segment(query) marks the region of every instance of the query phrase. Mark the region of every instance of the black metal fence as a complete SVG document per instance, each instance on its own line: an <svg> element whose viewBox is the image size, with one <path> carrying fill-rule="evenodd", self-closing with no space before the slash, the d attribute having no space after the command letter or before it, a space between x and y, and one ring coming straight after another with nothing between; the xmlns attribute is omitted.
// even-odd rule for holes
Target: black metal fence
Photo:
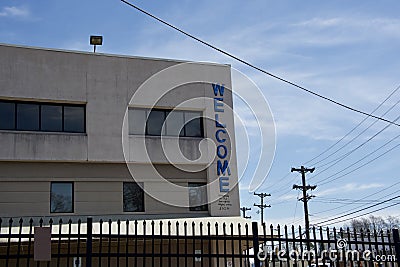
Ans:
<svg viewBox="0 0 400 267"><path fill-rule="evenodd" d="M261 225L256 222L240 224L211 222L179 221L101 221L95 222L89 217L84 223L79 219L76 223L50 220L46 223L42 220L36 223L31 218L30 222L7 220L0 220L0 266L37 266L65 266L70 267L97 266L101 267L122 266L224 266L317 267L345 267L349 266L382 267L399 267L400 251L399 231L397 229L381 231L358 231L346 229L310 228L310 239L306 239L301 227L277 227ZM34 227L51 227L51 261L45 262L34 261Z"/></svg>

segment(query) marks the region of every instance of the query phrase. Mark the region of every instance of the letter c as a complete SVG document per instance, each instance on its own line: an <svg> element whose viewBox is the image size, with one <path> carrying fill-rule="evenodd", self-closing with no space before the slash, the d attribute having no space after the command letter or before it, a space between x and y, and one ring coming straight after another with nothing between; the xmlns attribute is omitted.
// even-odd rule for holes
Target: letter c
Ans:
<svg viewBox="0 0 400 267"><path fill-rule="evenodd" d="M220 143L224 143L226 140L226 138L223 138L221 139L219 134L222 133L226 134L226 131L224 129L220 129L218 130L217 130L215 134L216 140Z"/></svg>

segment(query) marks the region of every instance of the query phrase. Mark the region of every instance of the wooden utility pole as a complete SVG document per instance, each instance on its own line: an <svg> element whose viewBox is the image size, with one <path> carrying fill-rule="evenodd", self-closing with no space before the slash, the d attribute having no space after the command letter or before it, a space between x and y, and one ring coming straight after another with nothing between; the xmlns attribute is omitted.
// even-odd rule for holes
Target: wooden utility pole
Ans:
<svg viewBox="0 0 400 267"><path fill-rule="evenodd" d="M255 193L254 191L254 195L260 197L261 199L261 204L255 204L254 202L254 206L259 208L261 211L261 223L263 226L264 222L264 214L263 210L266 208L270 208L272 206L264 204L264 198L268 196L272 196L270 194L262 193Z"/></svg>
<svg viewBox="0 0 400 267"><path fill-rule="evenodd" d="M243 218L247 219L251 219L251 216L246 216L246 211L252 210L250 209L252 208L243 207L239 209L243 212Z"/></svg>
<svg viewBox="0 0 400 267"><path fill-rule="evenodd" d="M308 190L315 190L317 186L306 185L306 173L308 172L313 173L315 169L315 168L308 169L303 166L302 165L300 169L293 168L292 167L291 172L297 172L301 173L302 177L302 184L301 186L297 185L293 185L293 189L299 190L298 189L302 190L303 194L302 198L298 199L299 201L303 201L304 206L305 226L306 236L307 242L306 242L308 251L310 248L310 225L309 220L308 201L315 196L306 194Z"/></svg>

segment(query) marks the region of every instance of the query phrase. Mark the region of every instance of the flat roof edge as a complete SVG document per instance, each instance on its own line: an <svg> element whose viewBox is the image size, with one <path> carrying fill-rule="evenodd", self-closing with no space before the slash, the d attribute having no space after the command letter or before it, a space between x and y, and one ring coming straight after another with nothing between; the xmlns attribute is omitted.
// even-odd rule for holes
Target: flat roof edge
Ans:
<svg viewBox="0 0 400 267"><path fill-rule="evenodd" d="M0 43L0 46L27 49L47 51L55 52L68 53L85 55L98 56L112 57L116 58L137 59L160 61L180 63L190 63L204 65L209 65L225 67L231 67L231 64L223 63L210 62L200 61L196 61L184 60L164 58L137 56L117 54L105 53L95 53L87 51L82 51L65 49L51 48L40 47L14 44Z"/></svg>

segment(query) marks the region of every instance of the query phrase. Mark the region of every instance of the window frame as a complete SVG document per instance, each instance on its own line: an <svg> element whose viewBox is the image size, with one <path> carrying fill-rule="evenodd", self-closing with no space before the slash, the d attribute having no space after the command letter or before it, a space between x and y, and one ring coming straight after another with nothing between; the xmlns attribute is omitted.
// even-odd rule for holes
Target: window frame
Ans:
<svg viewBox="0 0 400 267"><path fill-rule="evenodd" d="M12 100L4 99L0 99L0 102L14 104L14 128L10 129L0 129L0 131L10 131L33 132L37 132L60 133L70 133L85 134L87 130L87 124L86 117L87 119L86 108L86 104L77 104L65 103L49 102L27 101ZM34 130L18 129L18 104L25 104L38 105L39 109L38 116L38 130ZM42 106L50 106L61 106L62 110L61 118L62 122L62 128L60 131L54 130L42 130ZM82 107L84 112L83 117L83 121L84 123L82 132L72 131L65 131L65 113L64 111L65 107Z"/></svg>
<svg viewBox="0 0 400 267"><path fill-rule="evenodd" d="M144 187L143 183L132 182L130 181L125 181L127 182L122 182L122 212L125 213L143 213L146 211L145 200L145 192L143 188ZM142 205L143 209L142 210L134 211L126 211L125 208L125 201L124 192L125 184L135 184L141 189L142 195Z"/></svg>
<svg viewBox="0 0 400 267"><path fill-rule="evenodd" d="M16 103L12 101L4 100L0 100L1 102L6 103L12 104L14 105L13 108L13 115L14 119L13 124L13 128L8 128L3 130L11 130L16 129L16 127L17 117L16 119L17 114Z"/></svg>
<svg viewBox="0 0 400 267"><path fill-rule="evenodd" d="M209 211L208 203L206 204L201 205L197 206L191 206L190 203L190 189L193 188L199 188L203 186L207 186L207 183L203 182L188 182L188 188L189 206L189 211L192 212L204 212ZM208 193L206 188L206 196L208 199ZM198 186L193 186L196 185Z"/></svg>
<svg viewBox="0 0 400 267"><path fill-rule="evenodd" d="M50 184L50 204L49 206L50 210L50 214L71 214L75 213L75 183L72 181L51 181ZM54 184L71 184L72 188L71 202L72 206L72 211L70 212L52 212L51 200L52 186Z"/></svg>
<svg viewBox="0 0 400 267"><path fill-rule="evenodd" d="M146 114L146 118L145 124L146 122L144 136L148 136L155 137L159 136L174 137L196 138L203 138L205 137L204 130L204 122L203 111L195 110L184 110L174 109L152 108L143 108L129 107L128 110L128 115L129 117L129 112L131 109L133 113L136 110L144 110ZM164 116L163 124L165 122L169 112L177 111L178 112L183 112L184 119L184 123L186 119L185 114L188 113L199 113L200 115L199 119L200 123L200 129L201 135L199 136L187 136L186 131L187 124L184 124L183 130L183 135L180 134L176 135L169 135L167 134L168 130L168 124L164 125L165 130L165 134L160 135L150 134L148 132L148 123L149 113L152 111L162 111ZM142 135L144 134L130 133L130 132L127 134L132 135ZM128 126L128 132L130 128Z"/></svg>

